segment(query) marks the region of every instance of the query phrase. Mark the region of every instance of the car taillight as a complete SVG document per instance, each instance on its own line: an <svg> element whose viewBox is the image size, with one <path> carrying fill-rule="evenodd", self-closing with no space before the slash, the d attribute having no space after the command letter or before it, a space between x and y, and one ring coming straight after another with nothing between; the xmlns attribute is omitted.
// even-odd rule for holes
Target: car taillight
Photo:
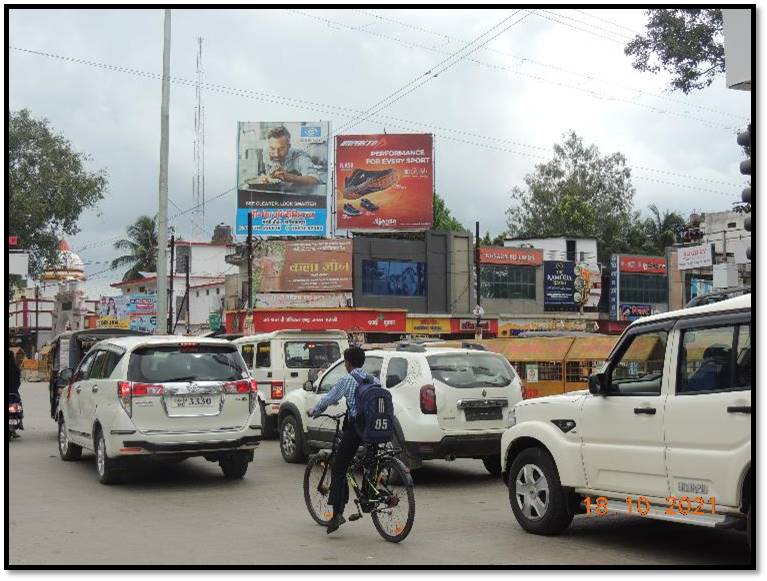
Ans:
<svg viewBox="0 0 767 581"><path fill-rule="evenodd" d="M141 397L162 396L164 393L164 385L160 384L154 384L137 382L123 381L118 381L117 387L118 397L123 408L129 417L132 415L132 397Z"/></svg>
<svg viewBox="0 0 767 581"><path fill-rule="evenodd" d="M257 379L250 379L250 386L249 407L250 413L254 413L253 412L256 406L258 400L257 396L258 388Z"/></svg>
<svg viewBox="0 0 767 581"><path fill-rule="evenodd" d="M251 388L250 381L246 379L233 382L224 383L223 388L224 393L231 394L246 394L250 392Z"/></svg>
<svg viewBox="0 0 767 581"><path fill-rule="evenodd" d="M284 383L281 381L276 381L271 383L271 399L281 399L284 394Z"/></svg>
<svg viewBox="0 0 767 581"><path fill-rule="evenodd" d="M8 409L9 413L19 413L21 410L21 406L18 404L13 403L15 404L9 404L9 405Z"/></svg>
<svg viewBox="0 0 767 581"><path fill-rule="evenodd" d="M435 389L433 385L428 384L421 387L420 392L420 408L422 413L427 414L437 414L437 408Z"/></svg>
<svg viewBox="0 0 767 581"><path fill-rule="evenodd" d="M129 417L132 415L131 382L125 381L118 381L117 385L118 397L120 401L121 405Z"/></svg>
<svg viewBox="0 0 767 581"><path fill-rule="evenodd" d="M522 386L522 395L523 399L527 399L539 397L539 390L525 387L526 386Z"/></svg>
<svg viewBox="0 0 767 581"><path fill-rule="evenodd" d="M164 386L161 384L135 383L131 383L131 393L132 397L161 396L164 394Z"/></svg>

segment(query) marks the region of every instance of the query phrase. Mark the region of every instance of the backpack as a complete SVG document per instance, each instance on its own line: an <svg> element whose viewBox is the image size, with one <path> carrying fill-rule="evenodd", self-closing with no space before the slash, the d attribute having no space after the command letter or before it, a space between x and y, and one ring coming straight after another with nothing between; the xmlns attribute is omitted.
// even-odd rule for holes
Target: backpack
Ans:
<svg viewBox="0 0 767 581"><path fill-rule="evenodd" d="M366 443L388 443L394 435L394 422L393 403L391 393L386 389L382 387L378 379L373 376L368 376L368 381L363 383L357 380L358 384L355 393L357 413L355 428L362 441Z"/></svg>

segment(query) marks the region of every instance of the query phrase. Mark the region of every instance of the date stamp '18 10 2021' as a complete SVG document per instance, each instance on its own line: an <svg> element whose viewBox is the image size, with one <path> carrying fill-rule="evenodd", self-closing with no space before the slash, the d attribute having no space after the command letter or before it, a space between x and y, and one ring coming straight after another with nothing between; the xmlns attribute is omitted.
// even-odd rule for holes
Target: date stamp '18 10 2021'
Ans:
<svg viewBox="0 0 767 581"><path fill-rule="evenodd" d="M667 508L664 513L670 515L680 514L685 516L694 515L716 514L716 500L713 496L706 498L699 496L691 498L686 496L678 497L669 495L666 499ZM606 516L609 512L609 499L603 496L593 499L588 495L584 500L587 515ZM625 501L628 513L636 513L642 516L648 515L651 509L651 504L647 496L635 497L627 496Z"/></svg>

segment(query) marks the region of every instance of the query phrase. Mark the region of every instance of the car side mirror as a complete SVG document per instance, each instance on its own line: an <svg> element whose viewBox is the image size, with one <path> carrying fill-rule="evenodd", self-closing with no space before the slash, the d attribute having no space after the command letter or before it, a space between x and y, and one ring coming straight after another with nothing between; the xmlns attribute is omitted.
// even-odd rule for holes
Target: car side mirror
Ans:
<svg viewBox="0 0 767 581"><path fill-rule="evenodd" d="M63 386L67 384L71 381L73 374L73 370L70 368L66 368L61 370L60 370L57 377L56 382L57 387Z"/></svg>
<svg viewBox="0 0 767 581"><path fill-rule="evenodd" d="M589 388L589 392L594 395L607 395L608 391L608 387L607 378L604 373L596 373L589 376L588 384Z"/></svg>
<svg viewBox="0 0 767 581"><path fill-rule="evenodd" d="M310 392L314 391L314 385L312 381L308 380L303 384L303 389L306 391Z"/></svg>
<svg viewBox="0 0 767 581"><path fill-rule="evenodd" d="M310 369L308 372L308 381L312 383L317 380L320 371L317 369Z"/></svg>

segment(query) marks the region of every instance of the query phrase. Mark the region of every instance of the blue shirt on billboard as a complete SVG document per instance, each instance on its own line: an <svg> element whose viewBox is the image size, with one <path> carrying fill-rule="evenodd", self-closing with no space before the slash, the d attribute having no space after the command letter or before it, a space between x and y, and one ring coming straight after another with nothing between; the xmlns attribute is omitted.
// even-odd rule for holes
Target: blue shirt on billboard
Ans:
<svg viewBox="0 0 767 581"><path fill-rule="evenodd" d="M271 173L280 167L289 173L305 176L311 176L317 179L319 184L325 183L322 176L312 161L311 157L306 151L299 149L295 149L291 147L287 154L282 166L270 160L267 172Z"/></svg>

